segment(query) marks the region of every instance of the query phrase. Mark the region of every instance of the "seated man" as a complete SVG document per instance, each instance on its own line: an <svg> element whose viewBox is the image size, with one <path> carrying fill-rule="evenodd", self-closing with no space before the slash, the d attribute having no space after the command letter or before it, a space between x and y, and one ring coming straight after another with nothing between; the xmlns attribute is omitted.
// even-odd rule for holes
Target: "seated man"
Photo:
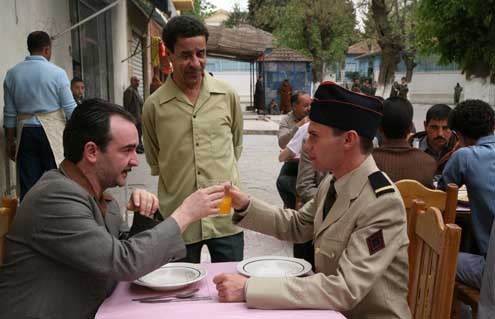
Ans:
<svg viewBox="0 0 495 319"><path fill-rule="evenodd" d="M302 308L331 309L342 312L349 318L411 318L407 300L408 268L406 214L402 200L396 188L376 166L371 153L372 141L382 115L382 103L378 99L349 91L331 82L324 82L316 91L310 114L309 137L305 145L315 169L333 173L322 181L315 198L298 211L289 209L283 210L241 193L235 186L230 188L233 206L237 210L233 218L240 226L274 236L283 240L303 242L313 239L315 247L315 275L298 278L293 277L275 278L247 278L238 274L220 274L214 278L220 301L225 302L246 301L248 307L268 309L291 309Z"/></svg>
<svg viewBox="0 0 495 319"><path fill-rule="evenodd" d="M181 234L189 224L196 220L219 212L218 208L223 194L223 186L217 186L197 191L188 197L172 216L153 228L139 233L128 240L118 240L117 235L122 218L117 202L105 192L106 188L124 185L127 175L138 163L136 152L138 136L133 117L121 107L99 100L85 100L73 113L63 133L64 159L58 170L47 171L27 194L19 208L6 241L6 254L4 262L0 269L0 301L1 317L5 319L30 318L93 318L99 306L112 291L119 280L132 281L170 261L182 258L187 254ZM143 190L135 190L126 208L148 216L158 208L158 202L156 196Z"/></svg>
<svg viewBox="0 0 495 319"><path fill-rule="evenodd" d="M381 124L378 130L382 140L380 147L374 149L372 154L378 167L388 175L393 182L403 179L412 179L418 181L427 187L433 188L433 179L437 167L436 162L433 158L422 151L414 148L407 141L407 137L411 132L413 126L412 122L413 116L413 107L409 101L398 97L394 97L386 100L383 105L383 116Z"/></svg>
<svg viewBox="0 0 495 319"><path fill-rule="evenodd" d="M280 152L279 157L279 161L282 162L295 159L299 159L304 142L307 137L309 123L306 123L298 129L296 133L292 138L284 149Z"/></svg>
<svg viewBox="0 0 495 319"><path fill-rule="evenodd" d="M436 104L429 108L426 115L426 119L424 123L425 131L419 132L414 135L411 140L412 145L418 148L434 158L437 162L437 166L436 175L440 175L442 172L445 165L452 154L458 147L457 138L452 132L448 125L448 119L451 108L444 104Z"/></svg>
<svg viewBox="0 0 495 319"><path fill-rule="evenodd" d="M278 139L279 145L282 150L285 149L288 143L296 133L300 127L309 121L308 117L311 101L311 97L305 92L300 91L292 94L291 99L292 111L286 115L281 120L278 135ZM286 207L291 208L295 208L296 194L295 187L297 175L298 160L286 160L281 169L276 183L277 189Z"/></svg>
<svg viewBox="0 0 495 319"><path fill-rule="evenodd" d="M466 100L458 105L452 112L449 119L449 127L457 132L462 147L454 153L446 165L438 184L438 188L445 190L448 183L454 183L459 186L466 185L471 211L471 221L478 250L477 254L459 253L457 267L457 279L474 288L480 288L482 275L491 229L495 215L495 198L494 194L495 184L495 171L493 167L495 160L495 137L493 133L495 125L494 117L495 113L489 104L479 100Z"/></svg>

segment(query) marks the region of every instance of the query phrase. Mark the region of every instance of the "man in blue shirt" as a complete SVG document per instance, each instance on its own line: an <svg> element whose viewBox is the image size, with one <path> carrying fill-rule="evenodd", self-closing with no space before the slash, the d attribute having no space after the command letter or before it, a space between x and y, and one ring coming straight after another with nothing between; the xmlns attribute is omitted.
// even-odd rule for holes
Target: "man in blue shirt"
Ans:
<svg viewBox="0 0 495 319"><path fill-rule="evenodd" d="M460 253L458 258L457 271L457 278L468 285L480 289L481 281L491 230L495 215L495 138L493 134L495 123L494 117L495 113L490 105L480 100L466 100L458 105L451 113L449 119L449 127L456 132L463 147L454 152L444 169L437 188L446 189L447 183L454 183L459 186L466 185L471 209L471 217L474 235L478 248L479 254Z"/></svg>
<svg viewBox="0 0 495 319"><path fill-rule="evenodd" d="M70 118L76 104L71 92L68 77L64 70L49 62L52 53L51 40L48 34L42 31L35 31L30 33L27 39L28 50L30 54L24 61L18 64L7 72L4 83L4 122L5 134L7 138L6 151L10 158L17 163L17 171L20 189L20 200L37 181L45 171L56 168L63 158L62 135L66 119Z"/></svg>

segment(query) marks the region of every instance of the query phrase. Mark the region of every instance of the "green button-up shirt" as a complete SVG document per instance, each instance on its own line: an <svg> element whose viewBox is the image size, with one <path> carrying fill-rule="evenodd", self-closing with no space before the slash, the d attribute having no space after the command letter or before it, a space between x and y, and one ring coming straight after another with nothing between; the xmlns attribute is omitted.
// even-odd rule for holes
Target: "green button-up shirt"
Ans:
<svg viewBox="0 0 495 319"><path fill-rule="evenodd" d="M191 103L184 93L177 87L171 77L152 95L146 101L143 108L143 135L146 159L151 168L152 175L159 175L158 192L161 213L166 217L170 216L176 208L180 206L183 200L207 180L229 180L239 186L240 178L237 163L242 150L243 119L238 96L231 87L205 73L200 93L195 106ZM212 238L217 238L239 233L240 229L232 224L231 217L227 216L205 218L190 225L183 235L185 243L189 244Z"/></svg>

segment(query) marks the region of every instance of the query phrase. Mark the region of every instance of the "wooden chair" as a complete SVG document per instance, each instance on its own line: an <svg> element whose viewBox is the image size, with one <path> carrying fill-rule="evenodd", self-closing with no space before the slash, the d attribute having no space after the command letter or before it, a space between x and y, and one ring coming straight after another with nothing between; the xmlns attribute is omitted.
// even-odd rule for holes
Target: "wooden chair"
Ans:
<svg viewBox="0 0 495 319"><path fill-rule="evenodd" d="M414 242L415 249L410 259L412 271L411 284L408 299L413 318L449 318L451 311L456 269L456 263L460 242L461 228L454 224L444 224L441 212L438 208L431 207L424 211L424 202L414 201L414 210L411 214L411 224L414 234L410 240Z"/></svg>
<svg viewBox="0 0 495 319"><path fill-rule="evenodd" d="M395 184L401 194L408 216L411 211L413 200L418 199L422 200L428 208L430 206L439 208L442 212L444 222L447 224L455 222L457 204L458 186L452 183L448 184L446 192L439 190L430 189L415 180L406 179L395 182Z"/></svg>
<svg viewBox="0 0 495 319"><path fill-rule="evenodd" d="M11 212L9 208L2 207L4 208L0 208L0 265L3 263L3 259L5 251L5 237L7 234L9 230L11 222Z"/></svg>

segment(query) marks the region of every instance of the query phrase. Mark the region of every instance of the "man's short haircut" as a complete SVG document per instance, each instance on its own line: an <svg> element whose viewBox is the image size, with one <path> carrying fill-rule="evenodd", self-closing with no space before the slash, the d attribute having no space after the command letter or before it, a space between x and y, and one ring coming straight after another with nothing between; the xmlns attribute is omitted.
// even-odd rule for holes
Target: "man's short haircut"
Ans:
<svg viewBox="0 0 495 319"><path fill-rule="evenodd" d="M199 36L204 36L207 43L209 34L207 29L204 24L195 18L191 16L176 16L171 19L167 23L163 30L162 39L168 49L172 52L174 52L176 42L180 38L189 38Z"/></svg>
<svg viewBox="0 0 495 319"><path fill-rule="evenodd" d="M303 95L307 95L308 93L304 91L295 91L291 96L291 101L290 99L291 105L292 106L293 106L298 103L299 99L299 97Z"/></svg>
<svg viewBox="0 0 495 319"><path fill-rule="evenodd" d="M476 140L481 137L489 135L493 133L495 124L495 118L494 120L495 113L492 107L486 102L479 100L466 100L453 109L449 117L449 127L453 130L468 138Z"/></svg>
<svg viewBox="0 0 495 319"><path fill-rule="evenodd" d="M112 137L110 134L110 117L116 115L121 117L135 124L135 118L128 112L120 106L108 102L101 99L90 99L85 101L74 110L70 119L67 123L63 133L64 157L75 164L82 160L83 153L86 143L93 141L104 153Z"/></svg>
<svg viewBox="0 0 495 319"><path fill-rule="evenodd" d="M426 123L428 124L430 120L448 120L449 116L450 113L452 109L447 105L445 104L436 104L431 107L428 110L426 114Z"/></svg>
<svg viewBox="0 0 495 319"><path fill-rule="evenodd" d="M408 100L398 97L393 97L386 100L383 105L383 116L381 122L381 127L385 136L390 139L401 139L406 138L413 119L413 108L411 104Z"/></svg>
<svg viewBox="0 0 495 319"><path fill-rule="evenodd" d="M42 51L45 47L50 46L51 46L51 40L49 36L46 32L42 31L34 31L29 34L27 40L27 44L28 50L31 54Z"/></svg>
<svg viewBox="0 0 495 319"><path fill-rule="evenodd" d="M78 77L74 77L71 81L71 88L75 83L82 82L84 83L85 82L81 79L83 78Z"/></svg>

